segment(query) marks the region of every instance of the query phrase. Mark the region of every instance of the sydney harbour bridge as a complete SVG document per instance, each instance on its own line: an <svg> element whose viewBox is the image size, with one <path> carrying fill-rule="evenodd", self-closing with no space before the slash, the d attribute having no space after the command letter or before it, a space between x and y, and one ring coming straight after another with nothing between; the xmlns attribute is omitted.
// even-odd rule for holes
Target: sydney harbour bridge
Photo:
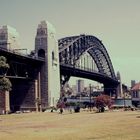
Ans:
<svg viewBox="0 0 140 140"><path fill-rule="evenodd" d="M57 88L58 81L60 82L60 86L58 83L58 89L64 85L72 76L84 78L92 80L99 82L103 84L105 93L110 95L110 93L118 95L117 94L119 82L116 77L112 63L108 53L105 47L102 42L96 36L82 34L77 36L72 36L63 38L58 40L58 52L54 50L49 50L38 41L40 40L45 42L46 36L46 31L42 26L38 28L36 38L35 52L28 55L26 54L22 54L18 52L13 49L10 50L4 47L0 47L0 55L5 56L10 67L6 72L6 77L9 78L12 83L12 91L10 91L10 106L11 110L29 109L33 110L46 108L54 104L54 98L50 99L53 95L53 89ZM60 69L59 73L60 77L55 76L56 67ZM50 67L49 65L53 66L49 74L45 71L49 71ZM48 82L52 80L52 84ZM53 68L54 73L51 72ZM46 41L49 42L49 39ZM1 77L3 76L1 73Z"/></svg>
<svg viewBox="0 0 140 140"><path fill-rule="evenodd" d="M62 84L69 80L70 77L73 76L85 78L97 81L104 84L104 88L107 90L108 89L115 89L115 86L117 86L118 82L117 78L116 78L114 70L112 65L111 60L108 54L106 49L100 40L93 36L87 35L81 35L79 36L75 36L63 38L58 41L59 49L59 54L61 74L62 76L63 74L64 78L62 82ZM87 53L91 56L89 57L84 57L82 60L82 56L86 53Z"/></svg>

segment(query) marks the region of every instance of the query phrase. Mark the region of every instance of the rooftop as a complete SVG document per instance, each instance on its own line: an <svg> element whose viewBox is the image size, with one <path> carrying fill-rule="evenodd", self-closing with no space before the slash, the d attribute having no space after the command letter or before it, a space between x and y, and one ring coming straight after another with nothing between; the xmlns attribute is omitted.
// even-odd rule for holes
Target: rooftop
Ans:
<svg viewBox="0 0 140 140"><path fill-rule="evenodd" d="M134 85L131 90L134 90L132 91L136 90L140 90L140 83L138 83Z"/></svg>

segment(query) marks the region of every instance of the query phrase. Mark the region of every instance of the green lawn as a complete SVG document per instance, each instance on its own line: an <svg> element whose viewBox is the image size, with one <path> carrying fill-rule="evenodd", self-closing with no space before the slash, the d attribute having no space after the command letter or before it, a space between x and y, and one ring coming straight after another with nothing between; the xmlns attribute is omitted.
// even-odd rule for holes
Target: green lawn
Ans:
<svg viewBox="0 0 140 140"><path fill-rule="evenodd" d="M122 111L118 112L111 112L99 113L85 112L69 114L70 113L66 112L65 111L63 115L56 113L33 113L21 114L1 115L0 118L0 140L140 140L140 112L136 111L127 111L125 112Z"/></svg>

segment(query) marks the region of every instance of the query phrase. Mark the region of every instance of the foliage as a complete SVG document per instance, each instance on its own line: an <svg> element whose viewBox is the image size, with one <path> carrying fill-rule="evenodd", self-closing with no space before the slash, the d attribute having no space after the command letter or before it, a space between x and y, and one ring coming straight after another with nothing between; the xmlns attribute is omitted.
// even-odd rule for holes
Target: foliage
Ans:
<svg viewBox="0 0 140 140"><path fill-rule="evenodd" d="M1 78L0 79L0 91L10 91L12 86L12 85L9 79L5 77L7 69L9 69L9 64L6 63L7 59L3 56L0 56L0 74L4 76Z"/></svg>
<svg viewBox="0 0 140 140"><path fill-rule="evenodd" d="M1 78L0 79L0 91L10 91L12 86L12 85L9 79L5 77Z"/></svg>
<svg viewBox="0 0 140 140"><path fill-rule="evenodd" d="M61 90L61 97L66 97L71 95L72 93L73 92L68 83L66 84L65 84L63 88Z"/></svg>
<svg viewBox="0 0 140 140"><path fill-rule="evenodd" d="M6 63L7 59L3 56L0 56L0 69L3 68L9 68L9 64Z"/></svg>
<svg viewBox="0 0 140 140"><path fill-rule="evenodd" d="M71 106L75 107L73 106L76 106L76 103L74 102L67 102L66 105L67 107Z"/></svg>
<svg viewBox="0 0 140 140"><path fill-rule="evenodd" d="M60 100L57 104L57 108L65 108L65 102Z"/></svg>
<svg viewBox="0 0 140 140"><path fill-rule="evenodd" d="M97 108L108 106L110 108L113 103L112 98L111 100L110 96L106 95L101 95L97 97L95 101L95 104Z"/></svg>

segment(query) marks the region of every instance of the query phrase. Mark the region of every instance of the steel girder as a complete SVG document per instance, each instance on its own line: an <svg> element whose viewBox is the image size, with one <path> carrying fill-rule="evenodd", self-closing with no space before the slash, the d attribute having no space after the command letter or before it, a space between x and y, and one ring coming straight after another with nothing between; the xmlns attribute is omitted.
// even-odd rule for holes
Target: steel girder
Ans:
<svg viewBox="0 0 140 140"><path fill-rule="evenodd" d="M10 66L10 68L6 70L5 75L7 77L13 79L34 79L36 76L41 67L44 63L44 59L38 59L31 56L23 55L19 53L15 53L14 51L10 51L5 49L0 48L0 54L5 57L7 58L7 62ZM3 77L3 73L2 75L0 70L0 77Z"/></svg>
<svg viewBox="0 0 140 140"><path fill-rule="evenodd" d="M109 56L105 47L99 39L93 36L87 35L82 35L78 36L75 36L63 38L58 41L59 48L59 52L60 64L62 64L72 66L74 67L76 63L76 62L80 57L82 55L87 51L94 60L100 73L112 78L112 79L116 80L116 78L112 64L111 60Z"/></svg>

